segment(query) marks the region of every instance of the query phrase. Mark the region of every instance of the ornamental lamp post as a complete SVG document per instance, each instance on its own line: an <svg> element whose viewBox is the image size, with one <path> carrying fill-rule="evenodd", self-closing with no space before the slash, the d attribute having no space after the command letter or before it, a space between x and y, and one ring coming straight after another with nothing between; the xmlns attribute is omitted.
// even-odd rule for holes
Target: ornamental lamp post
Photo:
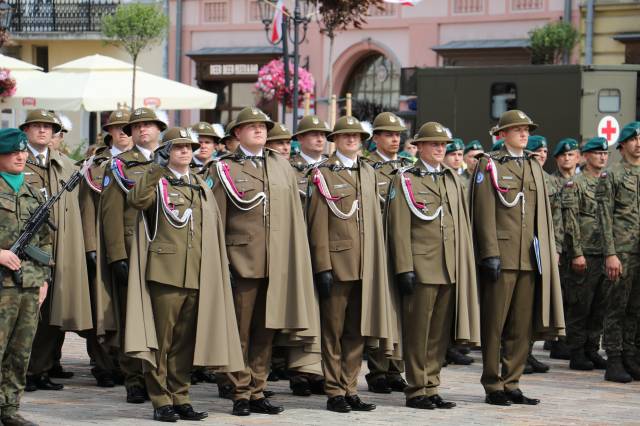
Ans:
<svg viewBox="0 0 640 426"><path fill-rule="evenodd" d="M269 36L269 30L273 22L273 17L276 10L276 5L273 1L265 0L259 0L258 3L261 20L265 27L265 32L269 43L275 45L282 41L283 49L283 61L285 76L285 86L289 87L289 57L288 44L290 41L293 45L293 85L294 89L292 98L293 110L293 132L295 133L297 129L299 96L298 90L299 78L299 46L305 41L307 33L308 25L311 19L309 11L312 6L310 0L295 0L293 17L284 10L282 21L282 35L280 40L273 42ZM286 93L283 102L283 121L285 115L287 98ZM293 26L293 38L291 38L290 29ZM300 26L302 26L302 37L300 34Z"/></svg>
<svg viewBox="0 0 640 426"><path fill-rule="evenodd" d="M7 38L7 32L9 31L12 20L13 12L12 6L4 1L0 1L0 46L1 48Z"/></svg>

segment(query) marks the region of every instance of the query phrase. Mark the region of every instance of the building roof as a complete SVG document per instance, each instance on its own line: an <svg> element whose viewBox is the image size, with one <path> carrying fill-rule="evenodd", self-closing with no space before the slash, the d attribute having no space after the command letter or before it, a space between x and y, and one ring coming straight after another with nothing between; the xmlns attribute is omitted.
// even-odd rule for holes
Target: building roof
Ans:
<svg viewBox="0 0 640 426"><path fill-rule="evenodd" d="M188 52L186 55L191 57L196 56L238 55L273 54L282 54L282 50L280 47L272 46L249 46L245 47L212 47L202 48L196 51Z"/></svg>
<svg viewBox="0 0 640 426"><path fill-rule="evenodd" d="M455 50L486 49L501 49L526 48L530 47L529 39L484 39L482 40L469 40L453 41L440 45L432 47L432 50L436 51Z"/></svg>
<svg viewBox="0 0 640 426"><path fill-rule="evenodd" d="M613 35L613 39L624 43L625 42L631 42L640 41L640 32L628 32L626 33L620 33Z"/></svg>

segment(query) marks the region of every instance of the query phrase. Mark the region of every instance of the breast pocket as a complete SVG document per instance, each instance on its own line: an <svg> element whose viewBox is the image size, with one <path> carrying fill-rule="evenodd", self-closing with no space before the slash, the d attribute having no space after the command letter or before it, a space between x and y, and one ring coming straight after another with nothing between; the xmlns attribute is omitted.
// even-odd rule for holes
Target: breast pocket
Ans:
<svg viewBox="0 0 640 426"><path fill-rule="evenodd" d="M335 241L330 241L329 244L329 251L332 252L339 252L347 250L352 248L354 243L350 240L337 240Z"/></svg>
<svg viewBox="0 0 640 426"><path fill-rule="evenodd" d="M582 197L580 201L580 214L586 216L595 217L597 213L597 200L595 194L587 192L583 192Z"/></svg>
<svg viewBox="0 0 640 426"><path fill-rule="evenodd" d="M160 254L175 254L177 251L177 247L174 243L153 242L149 247L149 251L153 253Z"/></svg>
<svg viewBox="0 0 640 426"><path fill-rule="evenodd" d="M13 200L2 197L0 197L0 209L1 209L8 212L15 212L16 210L16 202Z"/></svg>
<svg viewBox="0 0 640 426"><path fill-rule="evenodd" d="M637 193L638 189L635 176L634 178L625 178L619 186L615 197L617 205L623 210L631 211L635 209L637 201L638 194Z"/></svg>

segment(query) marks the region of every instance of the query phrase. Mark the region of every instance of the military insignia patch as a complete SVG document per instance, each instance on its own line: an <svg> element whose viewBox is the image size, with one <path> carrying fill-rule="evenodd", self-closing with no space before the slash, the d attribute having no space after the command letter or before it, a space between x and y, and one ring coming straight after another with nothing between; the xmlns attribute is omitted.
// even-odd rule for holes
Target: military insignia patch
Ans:
<svg viewBox="0 0 640 426"><path fill-rule="evenodd" d="M391 188L390 192L389 190L389 196L388 194L389 200L393 200L395 198L396 194L395 188Z"/></svg>
<svg viewBox="0 0 640 426"><path fill-rule="evenodd" d="M256 108L251 108L251 111L253 115L258 115L259 113L258 109Z"/></svg>
<svg viewBox="0 0 640 426"><path fill-rule="evenodd" d="M319 123L319 119L315 117L312 118L312 122L314 125L318 125Z"/></svg>
<svg viewBox="0 0 640 426"><path fill-rule="evenodd" d="M208 188L212 188L214 183L213 179L211 177L207 177L206 181L204 182L210 187Z"/></svg>
<svg viewBox="0 0 640 426"><path fill-rule="evenodd" d="M347 124L352 125L355 123L354 119L350 117L348 118L347 119Z"/></svg>
<svg viewBox="0 0 640 426"><path fill-rule="evenodd" d="M40 110L40 114L43 116L45 116L45 117L49 115L47 111L43 110Z"/></svg>
<svg viewBox="0 0 640 426"><path fill-rule="evenodd" d="M475 179L476 183L477 184L478 184L482 183L484 179L484 175L483 172L478 172Z"/></svg>
<svg viewBox="0 0 640 426"><path fill-rule="evenodd" d="M199 126L199 130L200 128L201 130L205 128L205 125L204 124L200 124Z"/></svg>
<svg viewBox="0 0 640 426"><path fill-rule="evenodd" d="M573 188L574 184L574 182L573 181L569 181L565 183L564 187L567 188Z"/></svg>
<svg viewBox="0 0 640 426"><path fill-rule="evenodd" d="M280 124L280 127L283 132L286 132L287 130L287 129L284 125Z"/></svg>
<svg viewBox="0 0 640 426"><path fill-rule="evenodd" d="M528 118L524 113L519 111L518 114L518 116L522 119L526 119Z"/></svg>
<svg viewBox="0 0 640 426"><path fill-rule="evenodd" d="M602 172L600 176L602 178L606 178L607 176L607 172Z"/></svg>
<svg viewBox="0 0 640 426"><path fill-rule="evenodd" d="M137 109L134 111L134 115L138 116L142 114L143 110L142 112L142 109Z"/></svg>
<svg viewBox="0 0 640 426"><path fill-rule="evenodd" d="M105 188L110 184L110 180L111 181L109 176L105 176L103 180L103 185L102 183L103 188Z"/></svg>
<svg viewBox="0 0 640 426"><path fill-rule="evenodd" d="M121 111L117 111L115 115L115 117L120 118L124 115L123 114Z"/></svg>
<svg viewBox="0 0 640 426"><path fill-rule="evenodd" d="M188 137L187 136L187 131L184 129L180 129L180 136L184 138Z"/></svg>
<svg viewBox="0 0 640 426"><path fill-rule="evenodd" d="M389 120L391 123L395 123L396 122L396 118L395 117L391 115L390 117L389 115Z"/></svg>

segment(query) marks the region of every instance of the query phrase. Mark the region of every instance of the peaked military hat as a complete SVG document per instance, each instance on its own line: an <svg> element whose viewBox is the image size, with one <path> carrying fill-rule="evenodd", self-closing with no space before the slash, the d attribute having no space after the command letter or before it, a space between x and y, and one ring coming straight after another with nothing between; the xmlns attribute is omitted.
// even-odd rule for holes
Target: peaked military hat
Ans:
<svg viewBox="0 0 640 426"><path fill-rule="evenodd" d="M222 138L221 137L210 123L204 122L199 122L191 125L191 131L196 133L199 136L206 136L214 138L214 140L218 140Z"/></svg>
<svg viewBox="0 0 640 426"><path fill-rule="evenodd" d="M446 149L446 154L444 155L449 154L458 151L464 151L465 146L462 140L463 139L455 138L451 142L447 144Z"/></svg>
<svg viewBox="0 0 640 426"><path fill-rule="evenodd" d="M531 135L528 139L526 150L531 151L535 151L541 148L547 148L548 146L547 141L545 137L540 135Z"/></svg>
<svg viewBox="0 0 640 426"><path fill-rule="evenodd" d="M382 131L399 132L403 132L407 130L403 120L399 117L393 113L389 112L382 112L375 117L373 124L373 132Z"/></svg>
<svg viewBox="0 0 640 426"><path fill-rule="evenodd" d="M579 150L579 144L575 139L571 138L565 138L560 140L556 146L553 152L553 157L556 157L561 154L575 150Z"/></svg>
<svg viewBox="0 0 640 426"><path fill-rule="evenodd" d="M511 110L503 113L500 118L498 124L491 129L490 134L495 137L500 131L513 127L520 126L528 126L530 131L535 129L539 126L533 122L525 113L519 110Z"/></svg>
<svg viewBox="0 0 640 426"><path fill-rule="evenodd" d="M281 123L275 123L274 127L268 132L267 137L267 142L272 141L282 140L289 141L292 139L292 135L285 125Z"/></svg>
<svg viewBox="0 0 640 426"><path fill-rule="evenodd" d="M18 128L23 131L28 124L35 123L46 123L52 125L54 134L60 132L62 128L60 121L50 112L46 110L42 109L36 109L28 112L25 121Z"/></svg>
<svg viewBox="0 0 640 426"><path fill-rule="evenodd" d="M272 129L275 123L261 110L255 107L244 107L238 114L232 126L230 124L229 132L233 132L234 129L242 125L253 123L265 123L268 130Z"/></svg>
<svg viewBox="0 0 640 426"><path fill-rule="evenodd" d="M162 136L161 147L169 143L174 144L188 144L192 145L192 150L197 150L200 146L196 133L189 128L181 127L173 127L166 129Z"/></svg>
<svg viewBox="0 0 640 426"><path fill-rule="evenodd" d="M436 122L427 122L421 126L417 134L416 134L411 142L413 145L417 145L418 142L451 142L453 141L451 133L448 128L445 127L441 124Z"/></svg>
<svg viewBox="0 0 640 426"><path fill-rule="evenodd" d="M103 131L108 132L109 127L114 126L124 126L128 124L130 117L130 111L125 109L117 109L119 110L112 111L108 119L106 124L102 126Z"/></svg>
<svg viewBox="0 0 640 426"><path fill-rule="evenodd" d="M313 115L307 115L302 118L298 123L297 130L294 136L297 136L305 133L312 132L322 132L326 134L331 133L331 129L328 123L320 118L319 116Z"/></svg>
<svg viewBox="0 0 640 426"><path fill-rule="evenodd" d="M609 146L606 138L602 137L595 137L588 140L580 149L582 153L594 151L608 151Z"/></svg>
<svg viewBox="0 0 640 426"><path fill-rule="evenodd" d="M225 143L233 136L231 132L231 130L234 126L235 124L235 120L230 120L232 121L229 121L226 127L224 136L220 139L219 143Z"/></svg>
<svg viewBox="0 0 640 426"><path fill-rule="evenodd" d="M369 132L365 130L360 121L356 118L352 116L344 116L337 120L334 126L333 130L327 137L328 140L333 141L334 136L340 134L360 134L363 140L367 139L371 136Z"/></svg>
<svg viewBox="0 0 640 426"><path fill-rule="evenodd" d="M22 131L18 129L14 128L5 128L0 130L0 154L7 154L12 153L18 151L24 151L27 149L27 145L28 139L26 134Z"/></svg>
<svg viewBox="0 0 640 426"><path fill-rule="evenodd" d="M464 155L470 151L475 150L483 151L484 153L484 149L482 145L479 141L480 140L472 140L472 141L468 143L465 147L464 151Z"/></svg>
<svg viewBox="0 0 640 426"><path fill-rule="evenodd" d="M158 118L154 110L144 107L135 109L130 116L129 121L123 128L124 133L131 137L131 126L134 124L144 122L152 122L156 123L160 130L163 131L167 129L167 125L162 121Z"/></svg>
<svg viewBox="0 0 640 426"><path fill-rule="evenodd" d="M616 148L619 149L621 144L633 137L640 135L640 121L635 121L627 124L623 127L617 140L617 144Z"/></svg>

